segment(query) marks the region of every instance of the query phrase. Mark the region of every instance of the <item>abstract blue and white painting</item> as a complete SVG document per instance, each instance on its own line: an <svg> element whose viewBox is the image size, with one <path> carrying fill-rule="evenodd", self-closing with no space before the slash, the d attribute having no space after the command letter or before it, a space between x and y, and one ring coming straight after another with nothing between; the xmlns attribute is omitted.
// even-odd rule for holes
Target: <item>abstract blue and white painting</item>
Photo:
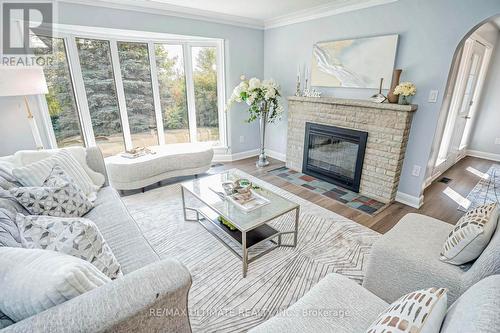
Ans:
<svg viewBox="0 0 500 333"><path fill-rule="evenodd" d="M379 89L380 79L383 78L383 89L389 89L390 87L397 49L398 35L389 35L374 37L335 41L320 42L313 45L313 56L311 70L311 86L330 87L373 88Z"/></svg>

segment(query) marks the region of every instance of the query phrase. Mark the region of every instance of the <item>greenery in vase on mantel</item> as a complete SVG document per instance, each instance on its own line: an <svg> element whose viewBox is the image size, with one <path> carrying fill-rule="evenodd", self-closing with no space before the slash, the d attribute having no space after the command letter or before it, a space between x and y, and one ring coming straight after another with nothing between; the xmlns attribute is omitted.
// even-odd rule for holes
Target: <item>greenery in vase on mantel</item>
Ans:
<svg viewBox="0 0 500 333"><path fill-rule="evenodd" d="M242 75L240 84L234 88L232 95L227 104L226 109L229 110L234 103L245 103L249 106L248 110L249 116L246 122L251 122L259 119L260 123L260 135L261 145L259 159L257 163L258 167L268 166L269 162L265 153L265 135L266 123L271 123L278 119L280 119L284 109L281 103L281 99L280 86L272 79L262 81L255 77L248 80Z"/></svg>

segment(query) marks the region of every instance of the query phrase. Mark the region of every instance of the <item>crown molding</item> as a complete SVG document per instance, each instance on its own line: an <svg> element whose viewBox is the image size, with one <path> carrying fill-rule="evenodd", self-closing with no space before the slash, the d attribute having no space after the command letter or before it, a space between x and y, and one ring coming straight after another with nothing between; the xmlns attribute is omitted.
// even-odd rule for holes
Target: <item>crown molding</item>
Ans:
<svg viewBox="0 0 500 333"><path fill-rule="evenodd" d="M97 1L93 0L59 0L58 3L80 4L89 6L110 8L124 10L130 10L152 14L156 14L205 21L214 23L231 25L255 29L264 29L264 22L259 20L209 11L204 10L172 5L164 3L149 1L117 0L101 0Z"/></svg>
<svg viewBox="0 0 500 333"><path fill-rule="evenodd" d="M348 12L391 3L395 2L400 0L346 0L339 4L334 2L294 12L267 20L261 20L209 11L164 3L151 1L123 0L59 0L58 3L80 4L89 6L110 8L124 10L131 10L140 12L192 19L255 29L269 29L303 22Z"/></svg>
<svg viewBox="0 0 500 333"><path fill-rule="evenodd" d="M316 19L367 8L392 3L400 0L349 0L341 4L337 4L333 2L328 4L316 6L311 8L295 12L267 20L264 23L264 28L268 29L304 22Z"/></svg>

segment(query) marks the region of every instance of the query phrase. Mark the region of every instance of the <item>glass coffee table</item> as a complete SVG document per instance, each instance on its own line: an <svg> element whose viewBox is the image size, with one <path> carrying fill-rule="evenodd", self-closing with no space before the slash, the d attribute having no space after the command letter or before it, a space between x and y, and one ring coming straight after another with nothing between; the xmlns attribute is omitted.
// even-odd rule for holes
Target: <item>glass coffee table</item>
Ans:
<svg viewBox="0 0 500 333"><path fill-rule="evenodd" d="M223 173L196 179L181 183L181 187L184 217L185 221L196 221L238 257L242 260L242 266L243 278L247 275L248 264L265 254L279 247L295 247L297 243L298 223L300 211L299 205L267 189L260 187L253 190L270 201L268 204L248 212L244 211L229 200L216 193L223 182L232 181L243 177L236 172L229 171ZM290 230L278 230L268 223L273 220L295 210L294 227ZM264 242L269 242L273 245L268 246L257 254L249 258L248 253L249 249L255 248ZM186 206L186 193L194 196L200 204L197 208ZM232 231L218 220L219 216L230 222L237 230ZM282 235L291 234L293 238L293 244L283 244ZM188 211L194 212L196 218L188 219ZM237 245L238 252L232 245ZM222 237L223 234L230 237Z"/></svg>

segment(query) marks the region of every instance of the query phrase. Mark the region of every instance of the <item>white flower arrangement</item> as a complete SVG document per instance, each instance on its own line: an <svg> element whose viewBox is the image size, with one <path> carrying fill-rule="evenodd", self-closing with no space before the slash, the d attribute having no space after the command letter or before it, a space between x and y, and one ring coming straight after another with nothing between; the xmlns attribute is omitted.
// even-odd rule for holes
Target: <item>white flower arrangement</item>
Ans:
<svg viewBox="0 0 500 333"><path fill-rule="evenodd" d="M410 96L414 96L416 93L416 87L413 83L409 82L403 82L401 83L395 87L394 94L397 95Z"/></svg>
<svg viewBox="0 0 500 333"><path fill-rule="evenodd" d="M283 112L283 107L280 102L280 86L272 79L262 81L255 77L248 80L243 75L239 78L242 80L240 84L234 88L231 98L227 101L226 110L230 109L232 105L236 102L240 103L245 102L249 107L248 111L250 115L246 122L250 122L255 120L267 112L267 121L272 122L280 118Z"/></svg>

